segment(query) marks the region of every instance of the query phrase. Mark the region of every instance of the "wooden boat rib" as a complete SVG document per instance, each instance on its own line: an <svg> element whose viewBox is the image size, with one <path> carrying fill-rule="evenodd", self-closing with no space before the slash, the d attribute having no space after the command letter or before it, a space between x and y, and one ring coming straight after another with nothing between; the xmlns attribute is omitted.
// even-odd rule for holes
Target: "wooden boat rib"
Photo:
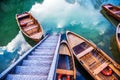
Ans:
<svg viewBox="0 0 120 80"><path fill-rule="evenodd" d="M66 41L62 41L60 45L59 52L59 57L57 71L56 69L57 79L55 80L74 80L76 77L76 73L74 60L73 55L72 55L68 45Z"/></svg>
<svg viewBox="0 0 120 80"><path fill-rule="evenodd" d="M22 14L17 14L16 17L16 19L20 29L23 33L25 35L33 40L37 42L41 40L43 35L43 31L42 27L38 22L31 14L31 13L26 12Z"/></svg>
<svg viewBox="0 0 120 80"><path fill-rule="evenodd" d="M68 31L66 33L67 40L70 47L72 51L72 52L80 63L90 74L94 79L99 80L118 80L120 76L120 70L117 66L119 65L114 61L101 50L97 48L95 44L94 44L82 37L72 32Z"/></svg>
<svg viewBox="0 0 120 80"><path fill-rule="evenodd" d="M105 11L116 19L120 21L120 7L117 7L111 4L105 4L107 5L103 5L102 7Z"/></svg>
<svg viewBox="0 0 120 80"><path fill-rule="evenodd" d="M116 40L119 52L120 52L120 25L119 23L116 29Z"/></svg>

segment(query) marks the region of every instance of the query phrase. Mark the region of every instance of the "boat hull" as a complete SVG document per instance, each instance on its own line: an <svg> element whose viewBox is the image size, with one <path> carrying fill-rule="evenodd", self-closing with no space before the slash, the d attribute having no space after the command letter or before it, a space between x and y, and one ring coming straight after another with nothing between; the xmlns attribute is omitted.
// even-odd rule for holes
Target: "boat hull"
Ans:
<svg viewBox="0 0 120 80"><path fill-rule="evenodd" d="M59 52L59 57L58 64L56 72L57 76L56 78L58 78L56 80L62 79L60 80L65 79L68 80L66 79L75 80L76 78L76 74L75 65L74 61L73 54L72 55L68 45L66 41L62 41L60 45Z"/></svg>
<svg viewBox="0 0 120 80"><path fill-rule="evenodd" d="M39 42L43 37L43 31L42 27L38 22L31 14L31 13L26 12L22 14L16 14L16 19L19 27L23 34L29 38L36 42Z"/></svg>
<svg viewBox="0 0 120 80"><path fill-rule="evenodd" d="M66 35L68 43L69 44L72 51L72 52L75 56L79 62L89 73L94 79L99 80L112 80L110 79L118 80L120 76L120 69L117 68L118 64L103 52L101 49L97 48L95 44L87 40L81 36L78 35L72 32L68 31L67 30ZM108 67L108 66L115 72L110 75L112 76L109 76L109 78L103 74L101 73L105 71L102 71Z"/></svg>
<svg viewBox="0 0 120 80"><path fill-rule="evenodd" d="M104 10L110 15L119 21L120 21L120 7L117 7L111 4L107 4L102 6L103 10Z"/></svg>

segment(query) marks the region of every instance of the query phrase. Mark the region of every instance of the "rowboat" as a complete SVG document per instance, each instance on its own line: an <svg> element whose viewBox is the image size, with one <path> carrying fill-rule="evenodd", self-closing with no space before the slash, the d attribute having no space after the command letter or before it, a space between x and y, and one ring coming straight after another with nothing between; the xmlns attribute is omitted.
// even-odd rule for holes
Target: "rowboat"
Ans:
<svg viewBox="0 0 120 80"><path fill-rule="evenodd" d="M116 29L116 40L119 52L120 52L120 25L119 23Z"/></svg>
<svg viewBox="0 0 120 80"><path fill-rule="evenodd" d="M120 74L120 69L118 64L107 55L105 55L107 54L100 49L98 48L97 47L94 43L87 40L81 36L78 35L72 32L68 31L66 33L67 40L69 45L72 52L75 56L79 62L94 79L99 80L119 80Z"/></svg>
<svg viewBox="0 0 120 80"><path fill-rule="evenodd" d="M16 19L20 29L23 33L24 35L37 42L41 40L43 36L43 31L42 27L38 22L31 14L32 13L25 12L22 14L18 14L16 15Z"/></svg>
<svg viewBox="0 0 120 80"><path fill-rule="evenodd" d="M115 6L111 4L107 4L102 6L103 10L105 10L108 14L112 16L116 19L120 21L120 7Z"/></svg>
<svg viewBox="0 0 120 80"><path fill-rule="evenodd" d="M70 50L68 45L66 41L62 41L60 44L59 53L59 57L58 64L56 72L57 76L56 75L56 80L75 80L76 76L76 72L75 67L73 55Z"/></svg>

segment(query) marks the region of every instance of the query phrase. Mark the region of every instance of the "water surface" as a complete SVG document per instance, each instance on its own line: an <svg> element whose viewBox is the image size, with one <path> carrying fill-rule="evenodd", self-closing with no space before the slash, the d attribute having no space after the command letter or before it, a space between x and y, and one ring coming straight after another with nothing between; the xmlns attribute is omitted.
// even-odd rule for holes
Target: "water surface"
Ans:
<svg viewBox="0 0 120 80"><path fill-rule="evenodd" d="M105 51L108 55L114 59L116 58L112 55L115 53L111 53L111 49L110 42L112 36L115 35L115 28L106 18L102 17L104 16L100 13L101 7L100 5L104 3L113 3L117 5L119 5L118 2L117 2L113 0L102 1L96 0L96 2L92 0L75 0L77 1L71 0L43 0L45 1L39 0L23 0L25 1L18 0L14 1L8 0L5 1L1 1L0 4L0 11L1 9L2 13L0 13L0 18L1 16L0 23L1 25L0 28L0 72L1 72L11 64L22 54L31 48L31 47L24 38L22 34L19 30L18 26L15 19L15 14L17 13L21 13L27 11L31 12L34 17L40 22L43 27L44 31L44 33L47 33L48 31L53 32L58 32L63 33L67 30L73 31L74 32L84 37L93 42L100 48ZM79 76L78 79L86 80L85 79L84 77L80 77L81 75L80 73L76 74ZM97 6L99 2L99 6L96 7L96 4Z"/></svg>

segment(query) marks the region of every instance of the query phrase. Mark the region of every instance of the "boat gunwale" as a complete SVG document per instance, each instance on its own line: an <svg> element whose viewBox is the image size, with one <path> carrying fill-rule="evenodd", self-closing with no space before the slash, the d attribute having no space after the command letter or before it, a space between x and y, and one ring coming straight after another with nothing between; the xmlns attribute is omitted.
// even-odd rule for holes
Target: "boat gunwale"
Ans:
<svg viewBox="0 0 120 80"><path fill-rule="evenodd" d="M84 38L82 36L78 35L75 33L68 31L66 31L66 36L69 46L70 44L69 45L70 42L67 35L70 34L74 35L86 41L88 41L87 43L89 43L92 47L93 45L95 49L103 55L105 56L103 57L106 57L111 63L115 68L117 68L118 71L120 71L120 65L118 64L108 56L105 52L98 48L97 47L96 45L90 42ZM87 71L88 71L91 76L95 79L101 79L96 75L95 75L89 70L89 66L88 68L86 64L85 64L77 57L72 48L71 47L72 52L79 62L86 70ZM117 73L116 72L116 74L117 74ZM119 76L119 75L118 74L118 76Z"/></svg>

